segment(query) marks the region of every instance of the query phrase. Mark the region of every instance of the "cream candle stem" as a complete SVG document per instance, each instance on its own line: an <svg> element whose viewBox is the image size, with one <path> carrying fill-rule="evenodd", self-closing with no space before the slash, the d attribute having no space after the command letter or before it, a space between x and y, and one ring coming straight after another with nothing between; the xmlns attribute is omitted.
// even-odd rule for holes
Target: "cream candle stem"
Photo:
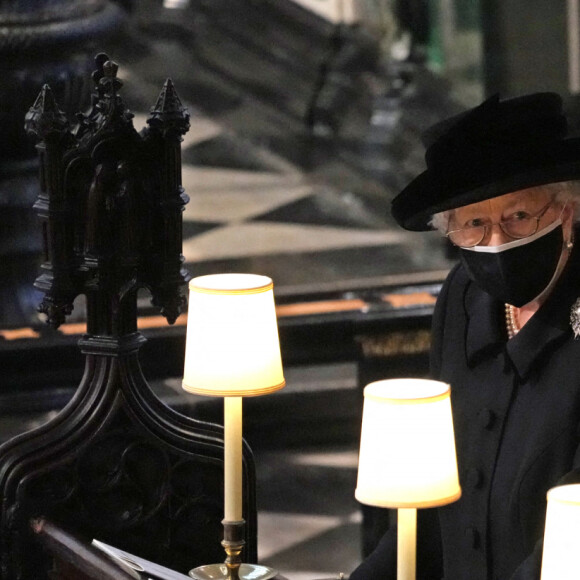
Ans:
<svg viewBox="0 0 580 580"><path fill-rule="evenodd" d="M398 515L397 546L397 580L415 580L416 576L416 540L417 518L417 512L416 508L398 508Z"/></svg>
<svg viewBox="0 0 580 580"><path fill-rule="evenodd" d="M242 397L236 396L231 397L225 396L224 401L224 520L233 522L242 520Z"/></svg>

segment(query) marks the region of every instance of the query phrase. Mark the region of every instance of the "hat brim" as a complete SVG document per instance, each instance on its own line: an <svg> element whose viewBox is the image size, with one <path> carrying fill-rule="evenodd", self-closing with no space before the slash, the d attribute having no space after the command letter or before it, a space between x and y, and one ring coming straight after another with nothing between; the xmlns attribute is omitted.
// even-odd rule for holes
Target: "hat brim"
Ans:
<svg viewBox="0 0 580 580"><path fill-rule="evenodd" d="M426 231L431 229L430 222L434 214L536 186L578 179L580 178L580 137L561 141L541 153L537 151L523 159L519 158L515 164L505 163L498 163L487 171L473 171L474 178L467 167L457 172L463 176L454 180L453 168L449 168L445 175L427 169L416 178L392 201L391 212L397 223L407 230L416 231ZM463 178L467 174L470 178Z"/></svg>

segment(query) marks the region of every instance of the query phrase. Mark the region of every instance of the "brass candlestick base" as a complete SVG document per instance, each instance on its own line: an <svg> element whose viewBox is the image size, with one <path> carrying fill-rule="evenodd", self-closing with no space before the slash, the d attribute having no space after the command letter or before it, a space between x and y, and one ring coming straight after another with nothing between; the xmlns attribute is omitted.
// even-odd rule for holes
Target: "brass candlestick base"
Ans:
<svg viewBox="0 0 580 580"><path fill-rule="evenodd" d="M244 580L268 580L276 577L277 571L267 567L253 564L241 564L236 572L236 576L230 576L231 570L228 569L226 563L220 564L213 564L201 566L194 569L189 572L189 576L196 580L231 580L235 579Z"/></svg>
<svg viewBox="0 0 580 580"><path fill-rule="evenodd" d="M225 562L220 564L213 564L201 566L194 569L189 572L189 576L196 580L266 580L276 577L277 571L267 567L254 564L247 564L243 563L240 555L245 543L244 538L244 531L245 521L229 521L223 520L224 532L224 540L221 542L227 556Z"/></svg>

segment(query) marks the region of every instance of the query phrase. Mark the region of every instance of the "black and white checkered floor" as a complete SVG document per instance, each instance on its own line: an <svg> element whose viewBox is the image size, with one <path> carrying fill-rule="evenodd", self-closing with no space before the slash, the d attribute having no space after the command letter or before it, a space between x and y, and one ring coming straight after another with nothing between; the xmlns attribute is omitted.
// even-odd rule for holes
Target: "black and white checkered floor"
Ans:
<svg viewBox="0 0 580 580"><path fill-rule="evenodd" d="M276 569L290 580L311 580L337 578L341 572L347 577L361 559L361 513L354 496L358 455L354 446L344 446L321 447L310 450L287 450L256 454L258 481L258 542L260 562Z"/></svg>
<svg viewBox="0 0 580 580"><path fill-rule="evenodd" d="M183 185L191 200L185 208L183 251L188 268L193 276L210 273L243 271L268 275L274 280L275 287L287 293L305 288L324 288L337 283L358 287L399 276L445 271L450 267L442 244L437 242L433 233L419 235L396 228L387 215L379 215L362 195L321 183L314 183L298 168L269 152L252 145L188 107L192 114L191 127L182 144ZM138 130L145 125L146 116L138 114L133 122Z"/></svg>

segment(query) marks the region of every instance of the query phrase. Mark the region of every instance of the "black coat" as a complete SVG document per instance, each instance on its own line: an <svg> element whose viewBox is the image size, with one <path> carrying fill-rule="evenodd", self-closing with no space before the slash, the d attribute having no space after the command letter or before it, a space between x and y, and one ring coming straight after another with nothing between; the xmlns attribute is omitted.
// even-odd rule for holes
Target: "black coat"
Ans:
<svg viewBox="0 0 580 580"><path fill-rule="evenodd" d="M507 341L504 307L472 283L460 265L451 272L438 299L433 321L432 376L451 385L458 463L463 494L459 502L434 510L419 510L418 578L426 580L539 580L547 491L556 484L579 480L574 471L580 464L580 339L575 340L570 325L570 308L580 294L580 252L576 248L558 284L546 302L514 338ZM375 551L351 576L352 580L396 578L394 532L390 530ZM437 568L442 543L443 570ZM431 515L438 512L439 526Z"/></svg>

